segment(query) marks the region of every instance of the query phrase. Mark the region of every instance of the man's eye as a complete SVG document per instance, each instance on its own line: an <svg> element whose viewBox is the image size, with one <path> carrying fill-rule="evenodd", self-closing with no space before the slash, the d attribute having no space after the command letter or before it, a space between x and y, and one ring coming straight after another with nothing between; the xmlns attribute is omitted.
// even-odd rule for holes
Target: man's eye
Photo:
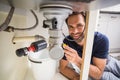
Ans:
<svg viewBox="0 0 120 80"><path fill-rule="evenodd" d="M73 29L73 27L71 26L67 27L70 29Z"/></svg>
<svg viewBox="0 0 120 80"><path fill-rule="evenodd" d="M77 28L82 28L82 24L81 26L77 26Z"/></svg>

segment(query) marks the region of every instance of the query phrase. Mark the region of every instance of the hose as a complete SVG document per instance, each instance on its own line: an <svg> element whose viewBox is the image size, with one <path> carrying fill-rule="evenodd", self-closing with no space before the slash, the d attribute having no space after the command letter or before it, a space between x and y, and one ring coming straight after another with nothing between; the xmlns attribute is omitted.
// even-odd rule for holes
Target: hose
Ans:
<svg viewBox="0 0 120 80"><path fill-rule="evenodd" d="M34 11L32 9L31 11L34 16L36 20L35 26L34 24L32 27L26 28L12 28L15 30L23 30L21 31L26 30L31 30L37 27L38 23L38 19ZM10 25L10 27L11 27L11 26Z"/></svg>
<svg viewBox="0 0 120 80"><path fill-rule="evenodd" d="M7 17L5 21L6 22L3 22L0 26L0 31L2 31L8 28L8 26L12 18L15 8L13 7L12 6Z"/></svg>

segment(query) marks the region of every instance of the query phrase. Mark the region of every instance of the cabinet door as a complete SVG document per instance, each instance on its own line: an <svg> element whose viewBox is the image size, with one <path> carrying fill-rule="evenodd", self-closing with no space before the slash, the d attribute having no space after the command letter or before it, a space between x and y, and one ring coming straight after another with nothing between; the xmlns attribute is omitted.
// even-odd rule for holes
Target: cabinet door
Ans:
<svg viewBox="0 0 120 80"><path fill-rule="evenodd" d="M111 50L115 50L119 49L120 51L120 14L110 14L109 18L110 16L108 24L108 28L107 31L108 29L107 33L108 38L109 36L110 44L110 48Z"/></svg>
<svg viewBox="0 0 120 80"><path fill-rule="evenodd" d="M103 33L103 34L107 34L108 24L109 18L109 14L100 14L99 17L97 29L97 31Z"/></svg>
<svg viewBox="0 0 120 80"><path fill-rule="evenodd" d="M104 13L100 13L99 21L98 22L97 31L98 31L104 34L109 38L110 44L110 52L120 52L120 44L119 46L120 42L120 14L116 14L112 13L114 14Z"/></svg>

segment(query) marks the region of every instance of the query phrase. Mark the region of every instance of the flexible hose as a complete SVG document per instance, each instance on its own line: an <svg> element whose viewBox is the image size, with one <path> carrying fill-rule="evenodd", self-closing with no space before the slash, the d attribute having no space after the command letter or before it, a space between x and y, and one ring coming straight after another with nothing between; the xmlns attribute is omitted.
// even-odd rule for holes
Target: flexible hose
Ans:
<svg viewBox="0 0 120 80"><path fill-rule="evenodd" d="M38 23L38 19L34 11L32 9L31 11L34 16L36 20L35 26L34 24L32 27L26 28L12 28L15 30L23 30L21 31L26 30L31 30L37 27ZM11 27L11 26L10 25L10 27Z"/></svg>
<svg viewBox="0 0 120 80"><path fill-rule="evenodd" d="M15 8L13 7L12 6L7 17L4 23L0 25L0 31L2 31L8 28L8 26L12 18Z"/></svg>

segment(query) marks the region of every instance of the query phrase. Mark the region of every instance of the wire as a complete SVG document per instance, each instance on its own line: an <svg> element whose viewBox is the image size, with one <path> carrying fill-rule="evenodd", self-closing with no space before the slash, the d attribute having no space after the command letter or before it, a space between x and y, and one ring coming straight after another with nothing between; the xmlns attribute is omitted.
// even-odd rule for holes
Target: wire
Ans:
<svg viewBox="0 0 120 80"><path fill-rule="evenodd" d="M31 11L34 16L36 20L35 26L34 24L32 27L26 28L14 28L14 30L22 30L20 31L27 30L31 30L37 27L38 23L38 18L33 10L31 10Z"/></svg>
<svg viewBox="0 0 120 80"><path fill-rule="evenodd" d="M7 17L5 21L5 22L0 25L0 31L2 31L8 28L8 26L12 18L15 8L13 7L12 6Z"/></svg>

